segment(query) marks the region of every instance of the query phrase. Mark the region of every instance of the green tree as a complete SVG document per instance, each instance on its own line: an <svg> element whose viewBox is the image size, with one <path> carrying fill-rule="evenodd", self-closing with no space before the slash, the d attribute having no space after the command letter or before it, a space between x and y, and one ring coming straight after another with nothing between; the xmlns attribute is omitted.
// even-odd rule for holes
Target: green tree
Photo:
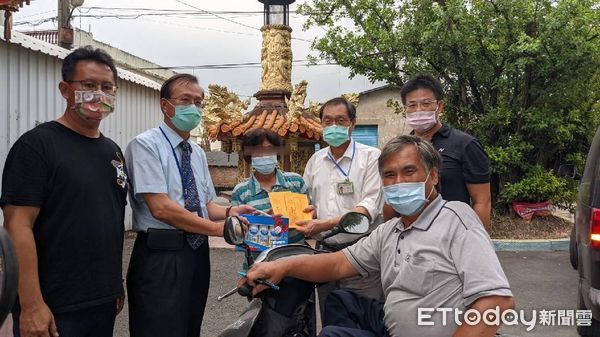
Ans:
<svg viewBox="0 0 600 337"><path fill-rule="evenodd" d="M491 159L496 193L505 185L517 182L540 167L547 170L556 169L559 164L571 163L581 165L595 130L600 123L600 2L585 0L469 0L404 0L314 0L298 6L298 10L308 17L305 28L317 26L325 28L325 34L313 41L314 57L328 59L351 69L351 75L363 74L372 81L382 81L399 86L416 74L429 73L441 79L444 86L446 107L444 118L449 124L473 134L483 143Z"/></svg>

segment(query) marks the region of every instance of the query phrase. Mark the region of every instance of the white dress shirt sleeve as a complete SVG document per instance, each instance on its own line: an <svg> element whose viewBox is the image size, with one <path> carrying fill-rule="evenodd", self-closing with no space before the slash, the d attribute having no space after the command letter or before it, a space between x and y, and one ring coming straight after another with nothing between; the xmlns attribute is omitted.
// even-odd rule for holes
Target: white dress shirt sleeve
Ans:
<svg viewBox="0 0 600 337"><path fill-rule="evenodd" d="M372 151L369 155L367 167L367 171L364 177L362 199L356 206L365 208L368 212L372 220L377 218L382 212L383 204L382 187L382 183L378 168L378 162L379 152Z"/></svg>

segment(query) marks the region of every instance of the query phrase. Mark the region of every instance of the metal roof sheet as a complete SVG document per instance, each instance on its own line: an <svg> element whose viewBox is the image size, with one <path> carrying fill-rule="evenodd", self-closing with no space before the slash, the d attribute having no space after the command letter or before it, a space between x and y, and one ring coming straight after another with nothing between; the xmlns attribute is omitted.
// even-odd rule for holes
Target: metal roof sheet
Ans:
<svg viewBox="0 0 600 337"><path fill-rule="evenodd" d="M11 40L7 43L18 44L25 48L43 53L49 55L57 57L60 59L64 59L71 51L27 35L13 30ZM117 67L118 77L124 80L142 85L156 90L160 90L161 86L158 82L152 80L132 72L119 67ZM4 40L1 36L0 39Z"/></svg>

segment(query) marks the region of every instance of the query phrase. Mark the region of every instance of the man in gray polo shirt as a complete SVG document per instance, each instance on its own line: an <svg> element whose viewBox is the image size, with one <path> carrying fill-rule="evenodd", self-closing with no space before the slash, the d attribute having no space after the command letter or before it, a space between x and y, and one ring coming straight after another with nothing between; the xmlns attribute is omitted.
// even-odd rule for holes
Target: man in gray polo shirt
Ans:
<svg viewBox="0 0 600 337"><path fill-rule="evenodd" d="M499 328L499 324L485 324L495 320L489 316L475 324L459 314L473 308L472 314L494 313L498 315L514 306L508 282L495 253L490 239L479 218L469 206L461 202L446 202L436 191L441 160L439 153L426 141L414 136L400 136L387 143L379 158L379 169L382 177L386 202L403 216L388 221L356 244L339 252L255 264L248 274L248 283L254 285L257 278L267 279L275 283L288 276L315 282L326 282L358 275L380 274L385 297L384 303L361 297L347 290L338 290L328 297L324 328L319 336L436 336L493 336ZM254 291L261 291L266 287L257 286Z"/></svg>

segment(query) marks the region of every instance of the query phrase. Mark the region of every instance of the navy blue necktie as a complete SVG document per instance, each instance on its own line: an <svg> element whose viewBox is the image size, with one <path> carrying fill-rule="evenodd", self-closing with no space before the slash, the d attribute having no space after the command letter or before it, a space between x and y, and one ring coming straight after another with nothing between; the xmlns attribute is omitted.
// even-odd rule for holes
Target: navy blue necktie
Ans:
<svg viewBox="0 0 600 337"><path fill-rule="evenodd" d="M201 217L203 216L199 198L198 191L191 165L191 151L192 153L191 145L186 141L181 142L182 152L182 160L181 164L182 168L182 181L184 201L184 207L189 211L198 213ZM206 235L188 233L186 237L191 248L195 250L201 246L207 239Z"/></svg>

